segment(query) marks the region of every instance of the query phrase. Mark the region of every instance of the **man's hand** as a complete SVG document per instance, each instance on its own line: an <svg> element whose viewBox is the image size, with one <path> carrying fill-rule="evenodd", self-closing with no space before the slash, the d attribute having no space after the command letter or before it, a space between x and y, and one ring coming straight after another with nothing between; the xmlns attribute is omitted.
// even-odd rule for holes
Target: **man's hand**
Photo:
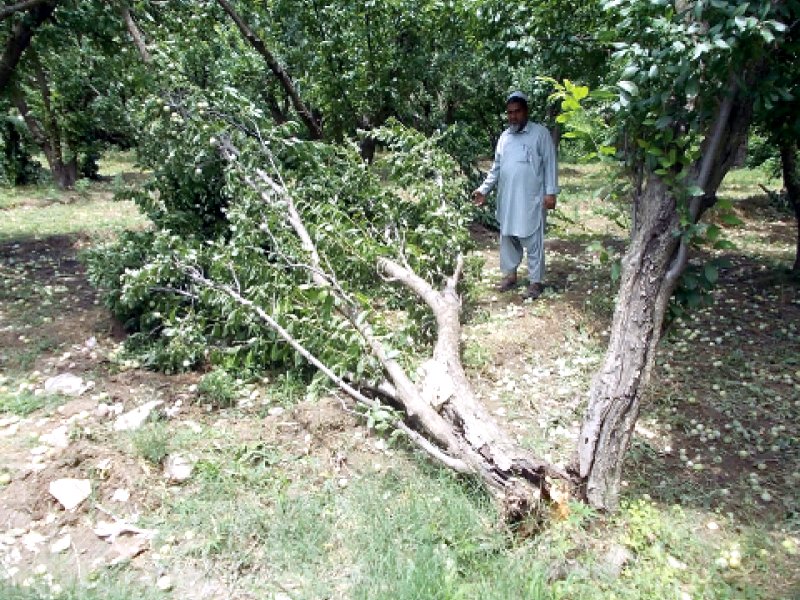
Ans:
<svg viewBox="0 0 800 600"><path fill-rule="evenodd" d="M486 201L486 195L480 192L477 188L471 195L474 205L478 206L482 206Z"/></svg>
<svg viewBox="0 0 800 600"><path fill-rule="evenodd" d="M545 195L543 201L545 209L552 210L556 208L556 195Z"/></svg>

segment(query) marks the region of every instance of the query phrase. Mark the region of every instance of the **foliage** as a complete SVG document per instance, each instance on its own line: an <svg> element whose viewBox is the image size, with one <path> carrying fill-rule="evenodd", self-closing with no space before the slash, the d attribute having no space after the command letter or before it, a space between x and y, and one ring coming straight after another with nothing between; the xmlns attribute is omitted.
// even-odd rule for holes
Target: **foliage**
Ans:
<svg viewBox="0 0 800 600"><path fill-rule="evenodd" d="M157 466L162 464L170 451L171 435L167 425L163 420L151 420L130 435L137 454L152 464Z"/></svg>
<svg viewBox="0 0 800 600"><path fill-rule="evenodd" d="M56 170L55 156L65 164L74 164L78 176L97 178L97 161L102 150L113 144L129 146L134 137L128 118L129 111L128 102L134 90L143 83L141 71L137 70L133 50L123 39L123 25L112 3L97 3L74 0L59 4L55 17L39 28L16 71L13 86L7 92L27 104L26 132L46 154L51 167ZM16 119L17 110L10 111L6 107L4 111Z"/></svg>
<svg viewBox="0 0 800 600"><path fill-rule="evenodd" d="M331 265L355 304L374 316L379 334L393 337L394 347L410 349L430 331L431 317L416 303L409 303L403 292L376 275L377 257L388 256L407 261L421 276L437 282L450 272L456 253L468 245L464 179L454 161L438 147L437 141L394 123L372 133L388 150L371 165L363 163L354 145L335 146L295 138L296 124L273 125L260 109L232 90L173 99L169 104L155 97L143 105L148 123L140 159L155 169L152 180L134 198L155 224L152 231L129 234L89 254L89 274L93 282L105 290L105 302L134 334L127 346L141 354L146 365L174 372L204 363L236 365L237 369L258 370L272 366L300 365L304 362L280 340L222 293L191 288L183 269L195 266L213 280L233 286L281 321L304 345L338 369L364 377L375 367L337 312L332 296L309 285L308 260L286 221L284 201L252 186L259 169L287 187L326 263ZM222 144L238 148L237 158L226 162L217 151Z"/></svg>
<svg viewBox="0 0 800 600"><path fill-rule="evenodd" d="M18 117L10 115L8 107L0 100L0 184L16 186L36 183L40 179L41 173L41 164L33 158L35 147L22 122Z"/></svg>
<svg viewBox="0 0 800 600"><path fill-rule="evenodd" d="M234 377L222 369L215 369L204 375L198 386L198 393L200 398L214 406L220 408L227 408L234 405L238 390Z"/></svg>

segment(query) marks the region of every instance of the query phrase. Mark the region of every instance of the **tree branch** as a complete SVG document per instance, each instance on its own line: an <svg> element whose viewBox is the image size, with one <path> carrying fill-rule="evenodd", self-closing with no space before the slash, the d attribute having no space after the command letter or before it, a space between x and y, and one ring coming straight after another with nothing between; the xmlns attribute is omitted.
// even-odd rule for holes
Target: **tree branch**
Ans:
<svg viewBox="0 0 800 600"><path fill-rule="evenodd" d="M0 60L0 91L5 90L24 52L30 45L34 30L46 21L54 12L59 0L44 0L32 6L28 11L29 18L21 20L15 24L10 35L7 39Z"/></svg>
<svg viewBox="0 0 800 600"><path fill-rule="evenodd" d="M147 48L145 39L143 34L133 18L133 17L128 6L123 4L120 9L120 11L126 26L134 44L143 62L149 65L152 61L152 57Z"/></svg>
<svg viewBox="0 0 800 600"><path fill-rule="evenodd" d="M0 21L5 20L17 12L31 9L47 1L48 0L26 0L13 5L0 7Z"/></svg>
<svg viewBox="0 0 800 600"><path fill-rule="evenodd" d="M195 268L183 265L179 265L195 284L225 293L235 301L253 312L295 350L299 354L322 373L344 393L363 406L369 408L375 407L376 401L365 396L333 371L300 343L265 310L229 286L214 282L205 277ZM396 421L394 426L404 432L414 444L432 457L455 471L462 473L470 473L471 471L465 462L447 454L417 432L401 421Z"/></svg>
<svg viewBox="0 0 800 600"><path fill-rule="evenodd" d="M256 34L235 10L227 0L217 0L218 3L234 22L244 37L254 50L260 54L291 100L294 107L301 119L307 126L313 138L320 140L323 136L322 129L310 110L300 97L293 81L280 63L267 47L263 40Z"/></svg>

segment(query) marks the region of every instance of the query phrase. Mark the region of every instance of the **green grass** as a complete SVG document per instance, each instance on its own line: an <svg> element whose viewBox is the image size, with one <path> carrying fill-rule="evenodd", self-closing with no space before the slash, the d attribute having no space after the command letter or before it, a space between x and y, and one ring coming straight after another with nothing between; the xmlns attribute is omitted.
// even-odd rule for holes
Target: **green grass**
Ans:
<svg viewBox="0 0 800 600"><path fill-rule="evenodd" d="M135 431L131 435L131 440L137 454L155 466L161 465L171 450L172 435L167 424L160 420L151 420Z"/></svg>
<svg viewBox="0 0 800 600"><path fill-rule="evenodd" d="M0 242L15 239L70 234L95 234L108 231L119 231L123 229L145 227L148 221L132 202L112 200L114 190L124 184L122 179L141 178L142 174L135 169L131 152L113 152L100 162L100 175L114 178L113 182L80 180L74 190L59 190L50 183L12 188L0 188L0 210L3 218L0 222Z"/></svg>
<svg viewBox="0 0 800 600"><path fill-rule="evenodd" d="M131 577L120 573L115 568L107 572L97 572L92 575L89 582L73 582L65 584L48 585L43 579L33 580L29 586L23 586L0 580L0 599L5 600L154 600L166 598L165 594L158 591L154 585L145 586L138 582L132 581Z"/></svg>
<svg viewBox="0 0 800 600"><path fill-rule="evenodd" d="M91 234L109 230L121 231L125 229L143 227L147 224L147 220L132 202L118 202L108 199L98 199L89 201L80 201L73 204L52 204L39 207L14 207L3 211L3 218L0 222L0 241L32 237L40 238L47 236L69 234Z"/></svg>
<svg viewBox="0 0 800 600"><path fill-rule="evenodd" d="M0 388L0 414L12 414L24 417L44 408L55 407L63 402L63 397L51 394L35 394L29 390L9 390L6 384Z"/></svg>

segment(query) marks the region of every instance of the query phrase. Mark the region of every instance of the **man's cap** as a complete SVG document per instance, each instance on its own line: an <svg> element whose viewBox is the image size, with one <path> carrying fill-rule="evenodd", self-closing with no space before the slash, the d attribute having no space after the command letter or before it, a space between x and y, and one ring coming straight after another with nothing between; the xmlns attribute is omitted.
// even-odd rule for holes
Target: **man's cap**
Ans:
<svg viewBox="0 0 800 600"><path fill-rule="evenodd" d="M507 97L506 104L513 102L519 102L527 106L528 98L520 91L514 91Z"/></svg>

